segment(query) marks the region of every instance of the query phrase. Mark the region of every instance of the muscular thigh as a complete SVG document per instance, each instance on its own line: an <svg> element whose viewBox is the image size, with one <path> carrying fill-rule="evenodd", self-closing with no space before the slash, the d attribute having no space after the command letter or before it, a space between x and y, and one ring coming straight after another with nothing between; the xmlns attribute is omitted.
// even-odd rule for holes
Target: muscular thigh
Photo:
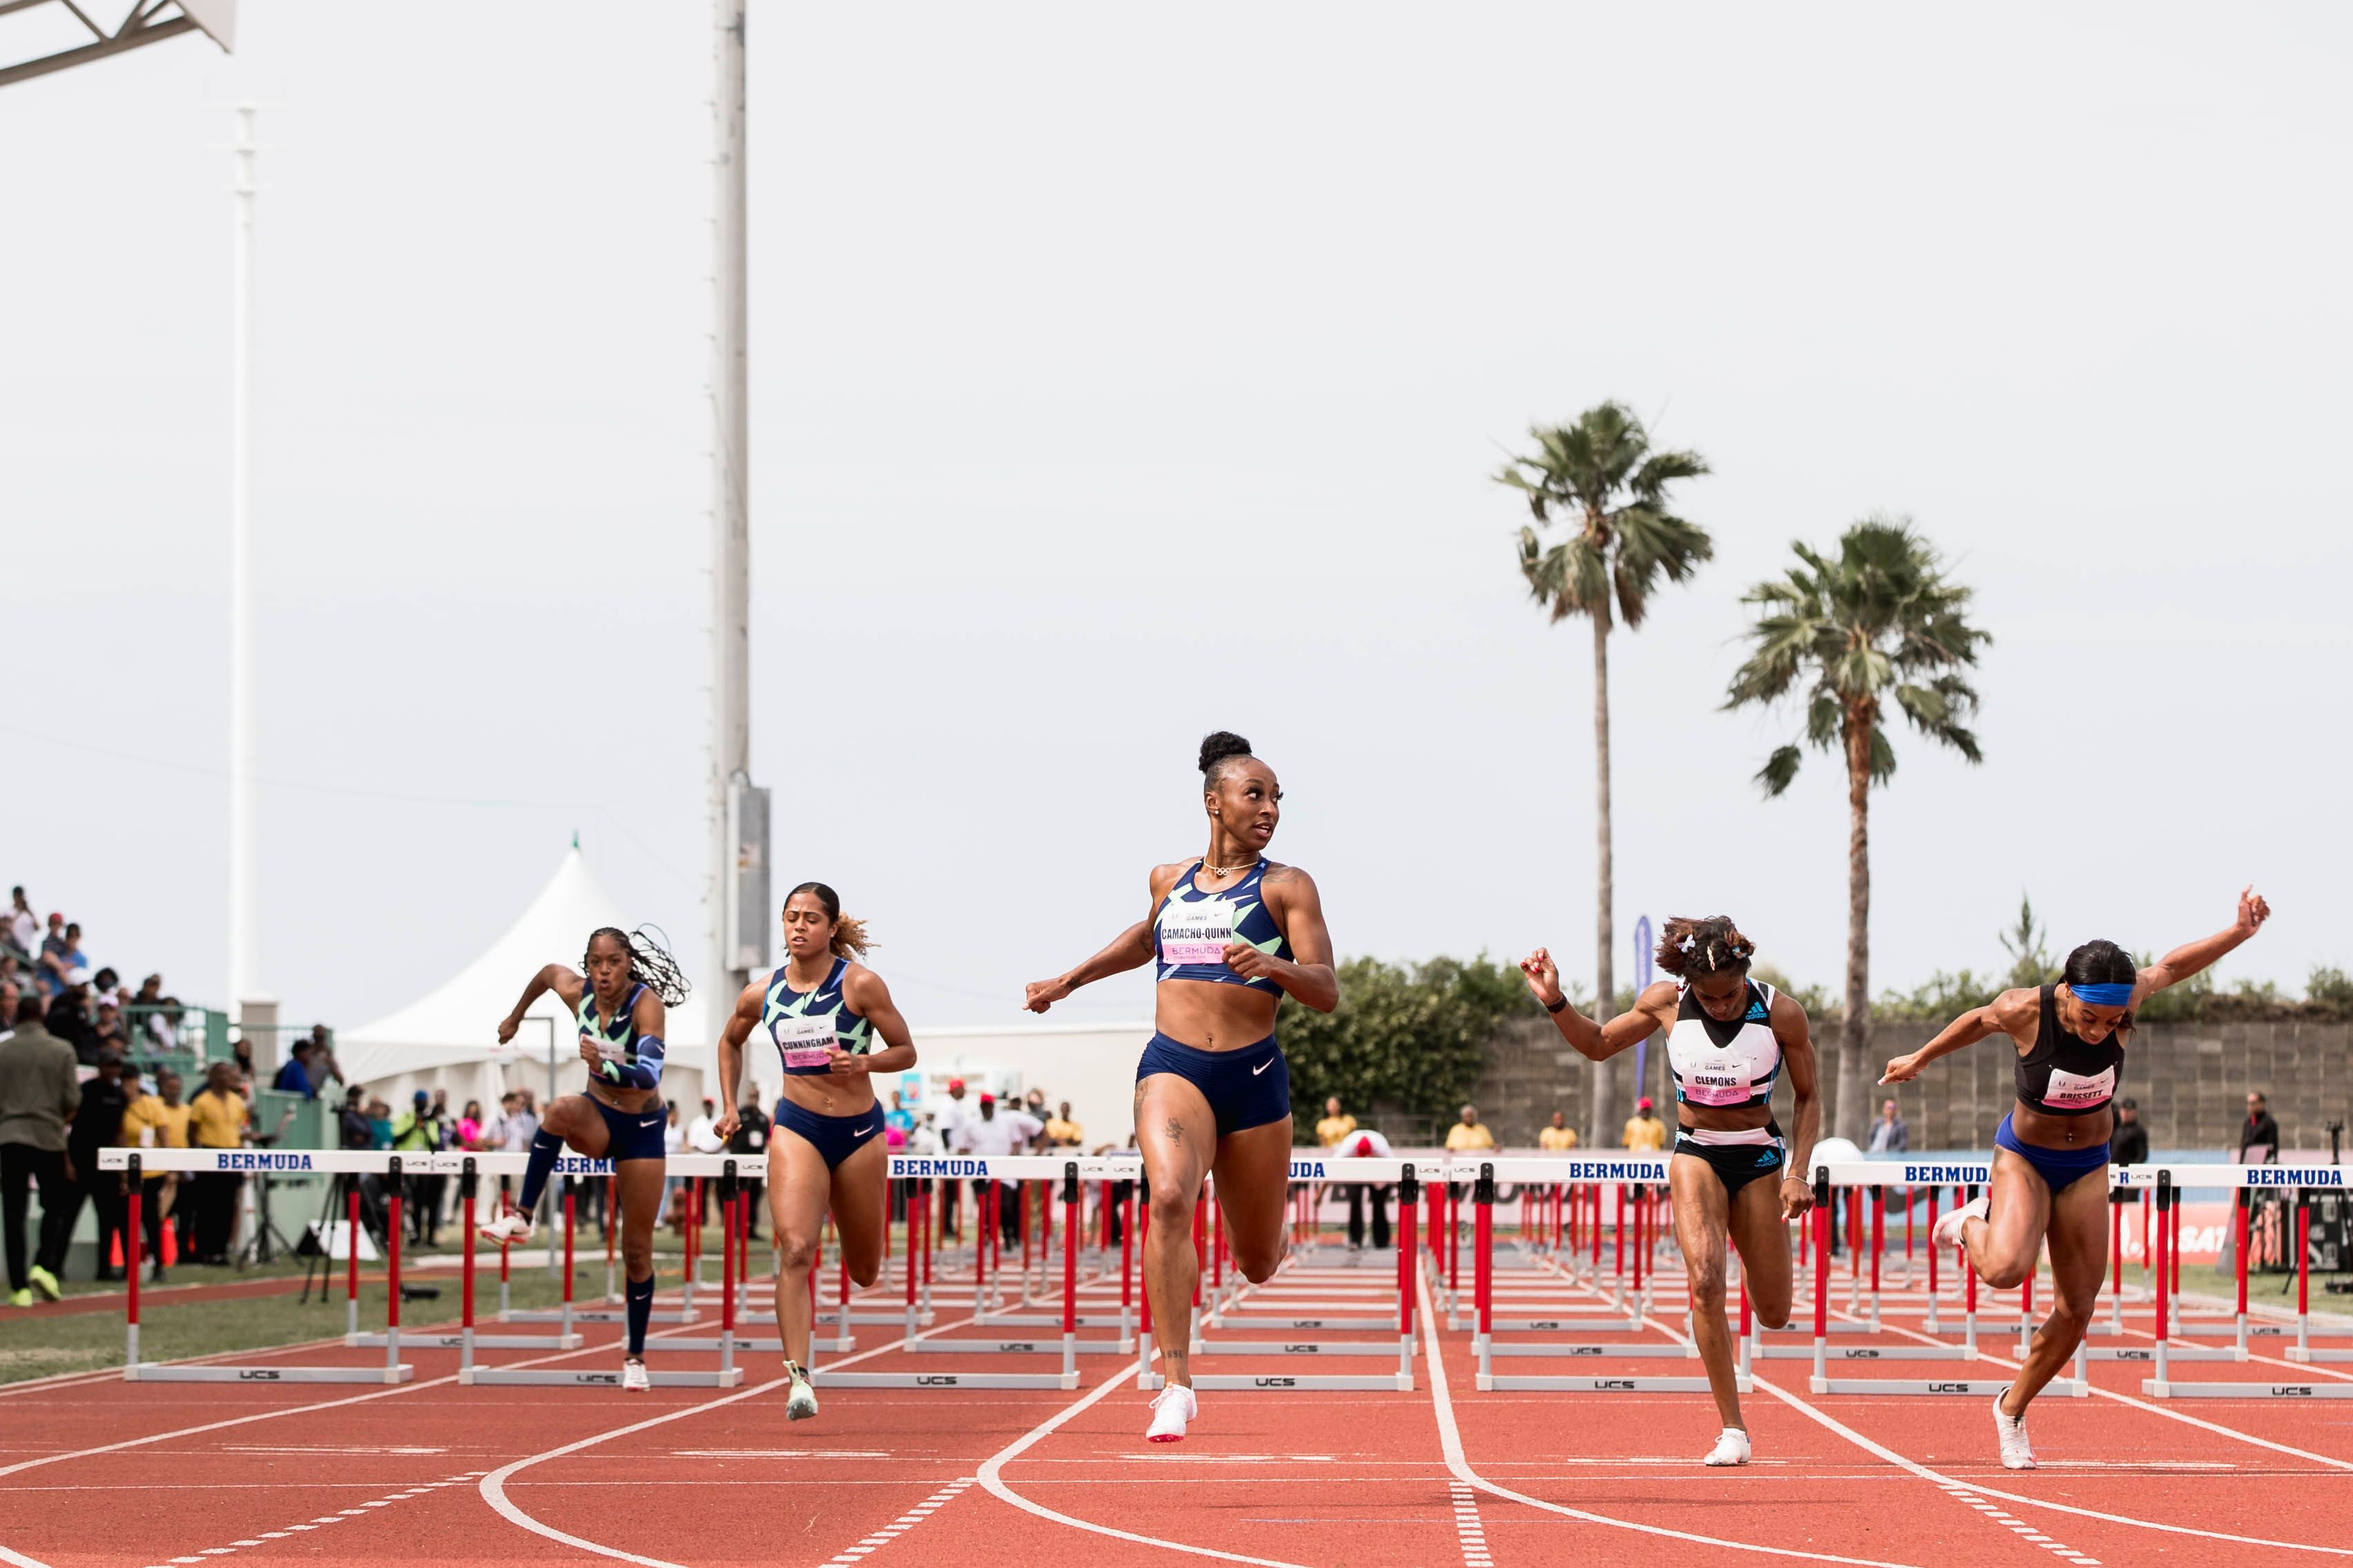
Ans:
<svg viewBox="0 0 2353 1568"><path fill-rule="evenodd" d="M1721 1278L1723 1254L1728 1231L1730 1205L1721 1182L1704 1160L1687 1154L1672 1156L1668 1171L1677 1240L1694 1281Z"/></svg>
<svg viewBox="0 0 2353 1568"><path fill-rule="evenodd" d="M880 1136L868 1141L831 1172L829 1205L845 1253L853 1268L876 1263L887 1244L887 1143Z"/></svg>
<svg viewBox="0 0 2353 1568"><path fill-rule="evenodd" d="M832 1193L831 1174L817 1147L780 1124L773 1130L768 1157L767 1191L773 1226L779 1238L807 1239L818 1235Z"/></svg>
<svg viewBox="0 0 2353 1568"><path fill-rule="evenodd" d="M2033 1255L2048 1230L2052 1209L2051 1194L2042 1177L2024 1158L2007 1149L1996 1150L1990 1181L1988 1220L1995 1250L2006 1257L2021 1257Z"/></svg>
<svg viewBox="0 0 2353 1568"><path fill-rule="evenodd" d="M1216 1179L1216 1196L1236 1250L1250 1254L1276 1245L1286 1219L1293 1125L1287 1119L1229 1134L1219 1142L1212 1167Z"/></svg>
<svg viewBox="0 0 2353 1568"><path fill-rule="evenodd" d="M2076 1311L2088 1313L2107 1269L2107 1189L2100 1172L2078 1178L2051 1201L2047 1235L2055 1286L2063 1300Z"/></svg>
<svg viewBox="0 0 2353 1568"><path fill-rule="evenodd" d="M1156 1074L1139 1080L1136 1094L1136 1138L1146 1178L1155 1193L1196 1194L1218 1152L1215 1117L1205 1097L1191 1082L1175 1074Z"/></svg>
<svg viewBox="0 0 2353 1568"><path fill-rule="evenodd" d="M1732 1203L1728 1224L1731 1240L1740 1256L1752 1299L1776 1319L1785 1310L1792 1294L1792 1250L1779 1195L1781 1178L1776 1173L1749 1182Z"/></svg>
<svg viewBox="0 0 2353 1568"><path fill-rule="evenodd" d="M665 1182L663 1160L639 1159L617 1162L615 1167L616 1182L625 1239L649 1238L659 1224L661 1201Z"/></svg>

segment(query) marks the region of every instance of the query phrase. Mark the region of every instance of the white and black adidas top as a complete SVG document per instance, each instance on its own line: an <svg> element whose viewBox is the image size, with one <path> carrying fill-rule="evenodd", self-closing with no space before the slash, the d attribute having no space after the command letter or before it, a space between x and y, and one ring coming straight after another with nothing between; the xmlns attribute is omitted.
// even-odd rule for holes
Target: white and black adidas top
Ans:
<svg viewBox="0 0 2353 1568"><path fill-rule="evenodd" d="M1752 980L1746 982L1749 1004L1740 1019L1726 1023L1709 1016L1687 984L1679 984L1679 1006L1668 1041L1668 1052L1679 1102L1721 1109L1767 1106L1782 1065L1782 1050L1770 1024L1770 1008L1776 994L1772 986Z"/></svg>

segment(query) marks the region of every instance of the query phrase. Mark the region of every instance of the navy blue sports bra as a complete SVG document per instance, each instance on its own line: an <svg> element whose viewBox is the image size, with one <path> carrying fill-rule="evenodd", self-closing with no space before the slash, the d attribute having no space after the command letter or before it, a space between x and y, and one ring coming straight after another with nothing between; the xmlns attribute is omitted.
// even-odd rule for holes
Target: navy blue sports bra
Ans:
<svg viewBox="0 0 2353 1568"><path fill-rule="evenodd" d="M1232 942L1244 942L1274 957L1287 957L1287 942L1264 903L1261 886L1267 863L1258 861L1236 886L1214 893L1199 890L1194 881L1204 862L1197 860L1171 889L1153 916L1153 938L1158 966L1156 981L1184 980L1241 985L1280 997L1282 989L1272 978L1246 978L1234 973L1223 961L1222 950Z"/></svg>
<svg viewBox="0 0 2353 1568"><path fill-rule="evenodd" d="M849 1008L842 992L849 961L837 956L825 980L811 992L792 991L786 980L788 965L776 969L766 989L762 1023L779 1049L786 1075L815 1076L829 1072L821 1052L829 1044L850 1055L867 1054L873 1047L870 1021Z"/></svg>

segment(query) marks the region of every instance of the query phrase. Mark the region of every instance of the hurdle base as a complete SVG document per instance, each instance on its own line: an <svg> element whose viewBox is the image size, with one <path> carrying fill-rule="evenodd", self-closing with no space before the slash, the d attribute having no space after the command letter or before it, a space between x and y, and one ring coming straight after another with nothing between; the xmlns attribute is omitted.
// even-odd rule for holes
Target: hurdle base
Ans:
<svg viewBox="0 0 2353 1568"><path fill-rule="evenodd" d="M124 1382L205 1382L398 1384L412 1381L414 1367L405 1362L395 1366L331 1367L310 1366L257 1367L139 1363L123 1367Z"/></svg>
<svg viewBox="0 0 2353 1568"><path fill-rule="evenodd" d="M2285 1358L2293 1362L2304 1363L2353 1363L2353 1349L2316 1349L2291 1347L2284 1352Z"/></svg>
<svg viewBox="0 0 2353 1568"><path fill-rule="evenodd" d="M2201 1398L2274 1399L2353 1399L2353 1382L2321 1384L2274 1384L2251 1381L2233 1383L2188 1383L2144 1379L2141 1385L2143 1393L2158 1399Z"/></svg>
<svg viewBox="0 0 2353 1568"><path fill-rule="evenodd" d="M582 1335L521 1334L517 1335L485 1334L478 1331L471 1341L476 1349L577 1350L585 1342ZM456 1351L464 1345L462 1332L403 1332L399 1339L403 1346ZM388 1336L381 1331L344 1335L343 1343L349 1348L388 1349Z"/></svg>
<svg viewBox="0 0 2353 1568"><path fill-rule="evenodd" d="M1825 1345L1824 1352L1827 1362L1871 1362L1897 1360L1968 1362L1973 1358L1964 1347L1957 1345L1900 1345L1881 1347ZM1756 1359L1810 1360L1815 1353L1811 1345L1758 1345L1749 1352Z"/></svg>
<svg viewBox="0 0 2353 1568"><path fill-rule="evenodd" d="M491 1385L620 1387L621 1371L486 1368L461 1368L458 1379L462 1385ZM739 1367L720 1371L680 1372L649 1370L648 1376L652 1386L731 1388L742 1385L744 1370Z"/></svg>
<svg viewBox="0 0 2353 1568"><path fill-rule="evenodd" d="M1810 1377L1809 1381L1810 1392L1816 1394L1996 1397L2012 1386L2012 1379L1930 1379L1926 1380ZM2089 1387L2084 1381L2054 1378L2043 1390L2042 1397L2089 1397Z"/></svg>
<svg viewBox="0 0 2353 1568"><path fill-rule="evenodd" d="M1202 1353L1213 1354L1267 1355L1371 1356L1393 1357L1399 1353L1399 1345L1394 1341L1314 1341L1287 1342L1230 1341L1219 1339L1201 1342L1197 1348Z"/></svg>
<svg viewBox="0 0 2353 1568"><path fill-rule="evenodd" d="M1535 1331L1605 1333L1641 1331L1645 1326L1640 1319L1632 1318L1568 1318L1514 1319L1494 1318L1491 1324L1493 1331Z"/></svg>
<svg viewBox="0 0 2353 1568"><path fill-rule="evenodd" d="M608 1324L626 1324L628 1316L625 1309L593 1307L573 1309L569 1316L573 1323ZM508 1322L563 1322L566 1315L560 1310L513 1310L499 1315L499 1321ZM648 1319L649 1323L688 1324L704 1321L698 1311L677 1309L659 1309L649 1312Z"/></svg>
<svg viewBox="0 0 2353 1568"><path fill-rule="evenodd" d="M1545 1392L1607 1394L1642 1393L1708 1393L1712 1386L1707 1378L1673 1376L1582 1377L1549 1375L1493 1375L1481 1373L1474 1381L1479 1392ZM1754 1393L1753 1378L1746 1374L1736 1374L1736 1388L1742 1394Z"/></svg>
<svg viewBox="0 0 2353 1568"><path fill-rule="evenodd" d="M2082 1347L2077 1353L2088 1361L2153 1363L2157 1359L2156 1348L2152 1346L2124 1346ZM2190 1347L2168 1346L2166 1352L2168 1360L2178 1362L2243 1362L2246 1356L2235 1347Z"/></svg>
<svg viewBox="0 0 2353 1568"><path fill-rule="evenodd" d="M910 1352L983 1353L1061 1353L1063 1342L1058 1337L1031 1340L985 1340L920 1336L904 1347ZM1134 1340L1097 1340L1075 1339L1071 1347L1076 1354L1134 1354Z"/></svg>
<svg viewBox="0 0 2353 1568"><path fill-rule="evenodd" d="M812 1385L820 1388L892 1389L952 1387L985 1390L1076 1390L1080 1385L1078 1373L837 1373L821 1367L810 1369Z"/></svg>
<svg viewBox="0 0 2353 1568"><path fill-rule="evenodd" d="M1415 1385L1411 1375L1401 1372L1377 1375L1319 1374L1196 1374L1190 1384L1197 1391L1227 1392L1412 1392ZM1139 1387L1155 1391L1166 1385L1161 1374L1150 1373L1139 1382Z"/></svg>
<svg viewBox="0 0 2353 1568"><path fill-rule="evenodd" d="M1573 1344L1526 1344L1490 1342L1484 1348L1485 1353L1497 1357L1563 1357L1585 1360L1698 1360L1700 1353L1694 1345L1670 1343L1637 1345Z"/></svg>

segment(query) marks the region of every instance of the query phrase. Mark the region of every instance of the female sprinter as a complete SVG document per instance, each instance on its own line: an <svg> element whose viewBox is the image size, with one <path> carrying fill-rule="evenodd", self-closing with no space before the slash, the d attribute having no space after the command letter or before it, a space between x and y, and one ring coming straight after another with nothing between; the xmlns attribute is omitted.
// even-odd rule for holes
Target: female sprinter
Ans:
<svg viewBox="0 0 2353 1568"><path fill-rule="evenodd" d="M1802 1006L1747 975L1754 948L1727 917L1667 920L1654 955L1659 968L1676 978L1645 987L1632 1011L1600 1025L1568 1007L1553 959L1540 948L1520 965L1568 1045L1591 1060L1605 1060L1664 1028L1678 1110L1678 1129L1668 1170L1677 1240L1685 1260L1692 1299L1691 1328L1724 1426L1704 1464L1736 1467L1748 1462L1752 1449L1737 1393L1734 1340L1726 1331L1725 1251L1727 1237L1742 1259L1753 1312L1767 1329L1787 1323L1792 1301L1791 1254L1785 1226L1813 1205L1805 1173L1820 1128L1817 1063ZM1772 1089L1785 1065L1794 1097L1794 1151L1787 1146L1770 1106Z"/></svg>
<svg viewBox="0 0 2353 1568"><path fill-rule="evenodd" d="M2014 1047L2016 1107L1999 1123L1989 1192L1938 1221L1936 1245L1962 1245L1979 1278L1997 1289L2019 1285L2031 1274L2047 1238L2052 1261L2053 1311L2038 1330L2016 1379L1994 1405L2000 1462L2010 1470L2036 1468L2024 1422L2028 1405L2071 1358L2091 1319L2107 1263L2107 1168L2113 1101L2136 1007L2149 995L2198 973L2256 934L2271 911L2251 887L2241 893L2234 924L2210 937L2179 947L2150 967L2137 970L2130 953L2110 941L2089 942L2069 953L2060 984L2010 990L1957 1018L1919 1050L1889 1062L1882 1084L1914 1079L1926 1063L1992 1036L2006 1036Z"/></svg>
<svg viewBox="0 0 2353 1568"><path fill-rule="evenodd" d="M754 1029L765 1030L781 1053L784 1075L768 1148L766 1179L771 1217L782 1253L774 1300L788 1383L787 1416L794 1421L815 1416L819 1407L807 1373L813 1315L807 1280L829 1207L850 1278L862 1288L876 1281L888 1246L887 1157L883 1121L869 1075L903 1071L917 1061L907 1027L881 977L852 959L871 946L862 921L843 916L836 891L822 883L804 882L790 892L782 910L787 961L770 975L744 988L723 1031L716 1053L725 1110L712 1128L718 1139L732 1140L740 1121L738 1089L744 1044Z"/></svg>
<svg viewBox="0 0 2353 1568"><path fill-rule="evenodd" d="M1292 1125L1287 1068L1271 1029L1283 996L1328 1013L1339 1000L1330 943L1314 883L1303 871L1263 858L1279 818L1281 794L1274 774L1240 737L1221 731L1204 739L1198 754L1210 837L1205 857L1157 866L1149 875L1149 914L1077 969L1027 987L1026 1006L1039 1014L1085 984L1158 960L1155 1029L1138 1064L1134 1118L1150 1195L1145 1279L1166 1385L1154 1403L1147 1439L1177 1442L1198 1412L1187 1356L1198 1267L1191 1229L1200 1184L1211 1171L1237 1266L1254 1283L1270 1278L1283 1257Z"/></svg>
<svg viewBox="0 0 2353 1568"><path fill-rule="evenodd" d="M626 1392L645 1392L651 1386L641 1357L655 1290L652 1244L664 1184L664 1109L658 1090L664 1064L666 1007L683 1003L691 990L662 942L642 927L634 934L602 927L591 933L583 960L586 977L561 964L548 964L534 975L497 1032L501 1046L512 1040L528 1009L544 993L553 991L576 1016L580 1056L588 1068L587 1093L553 1099L531 1143L519 1208L480 1226L481 1234L501 1246L530 1240L531 1218L559 1152L566 1144L584 1157L612 1159L621 1210L628 1342L622 1385Z"/></svg>

